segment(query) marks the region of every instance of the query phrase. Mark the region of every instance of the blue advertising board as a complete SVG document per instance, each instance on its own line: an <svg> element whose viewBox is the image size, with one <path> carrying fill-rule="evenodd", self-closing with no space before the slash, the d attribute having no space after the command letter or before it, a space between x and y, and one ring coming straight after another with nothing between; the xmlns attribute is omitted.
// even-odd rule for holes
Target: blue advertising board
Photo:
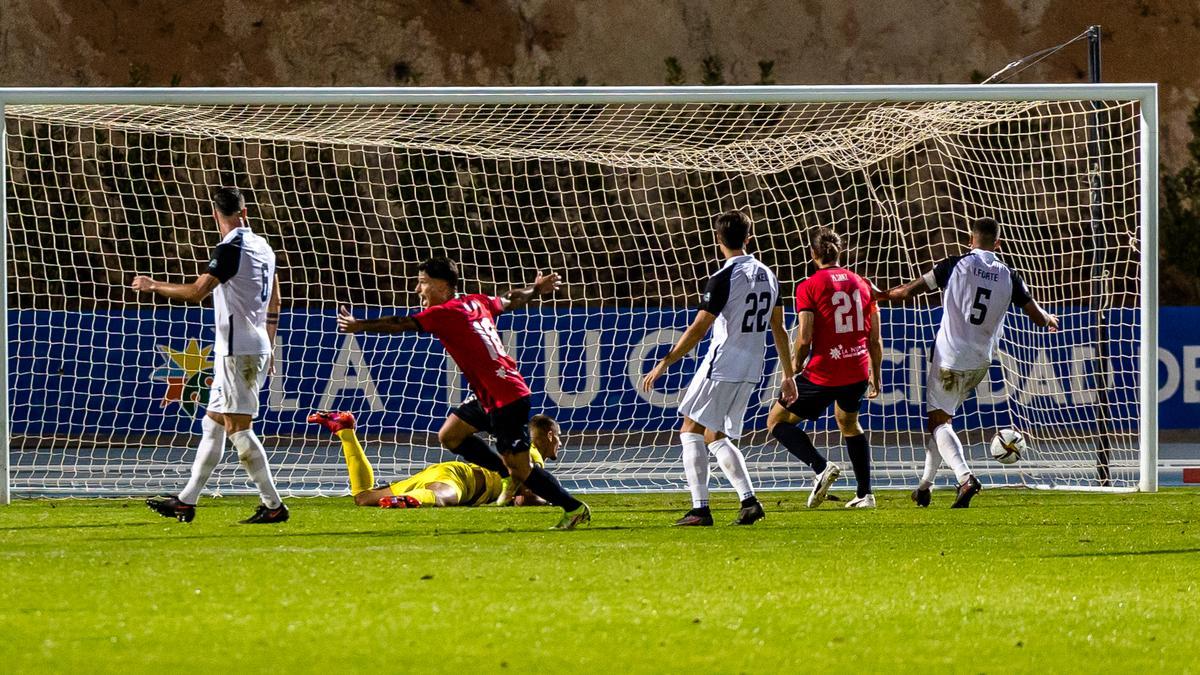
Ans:
<svg viewBox="0 0 1200 675"><path fill-rule="evenodd" d="M206 400L212 361L210 311L198 308L118 312L59 312L14 309L9 315L13 434L84 434L115 427L149 433L189 432ZM669 430L678 425L675 403L700 360L694 355L675 365L652 393L639 392L636 384L690 323L693 311L634 308L528 310L501 317L499 329L534 392L534 408L557 417L567 430ZM400 430L435 431L451 408L465 396L464 383L434 338L420 334L338 335L332 311L293 310L281 316L276 374L263 397L262 429L267 433L303 433L311 409L353 409L366 425ZM1023 333L1021 340L1005 342L1006 353L964 411L983 425L1007 425L1012 416L1088 427L1103 418L1106 424L1129 428L1137 419L1136 385L1137 311L1107 310L1105 353L1097 353L1095 311L1050 308L1060 313L1063 330L1053 335L1035 327L1022 314L1010 313L1007 330ZM866 410L871 429L909 429L921 425L926 355L941 310L883 309L885 356L883 392ZM1159 367L1162 428L1195 427L1200 416L1200 337L1200 308L1165 308L1163 314ZM749 428L763 428L775 389L768 385L752 403ZM1105 362L1115 387L1100 386ZM772 349L764 379L778 367Z"/></svg>

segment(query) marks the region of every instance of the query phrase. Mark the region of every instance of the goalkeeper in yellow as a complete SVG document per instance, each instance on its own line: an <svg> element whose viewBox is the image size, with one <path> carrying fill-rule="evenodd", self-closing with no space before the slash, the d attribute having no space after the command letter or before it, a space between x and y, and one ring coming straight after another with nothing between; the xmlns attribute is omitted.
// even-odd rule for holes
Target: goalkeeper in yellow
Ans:
<svg viewBox="0 0 1200 675"><path fill-rule="evenodd" d="M351 493L357 505L390 508L473 506L496 503L503 493L503 479L497 473L469 463L458 461L443 462L430 465L412 477L395 482L385 487L374 487L374 471L356 434L353 413L325 411L311 413L308 422L323 426L340 439L348 470ZM559 424L548 415L534 415L529 422L531 443L530 460L541 467L545 458L555 460L562 445ZM545 501L526 490L521 490L513 501L514 505L545 505Z"/></svg>

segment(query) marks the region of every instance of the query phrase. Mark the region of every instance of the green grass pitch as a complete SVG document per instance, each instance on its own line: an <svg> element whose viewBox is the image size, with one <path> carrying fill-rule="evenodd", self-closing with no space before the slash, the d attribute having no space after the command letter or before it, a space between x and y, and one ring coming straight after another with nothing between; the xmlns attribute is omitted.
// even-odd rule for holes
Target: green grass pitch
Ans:
<svg viewBox="0 0 1200 675"><path fill-rule="evenodd" d="M551 508L387 511L355 507L346 499L292 499L292 522L276 526L234 525L253 510L250 498L205 499L193 524L169 522L132 500L19 501L0 510L0 666L3 672L665 672L840 672L929 670L933 672L1196 671L1200 659L1200 491L1168 490L1153 496L984 491L969 511L950 511L950 493L936 492L934 507L919 511L899 492L884 492L877 511L848 511L835 502L807 511L800 493L766 494L768 519L750 528L729 527L736 506L730 494L716 495L717 527L685 530L667 526L686 508L684 495L592 495L593 526L573 532L547 532L559 512Z"/></svg>

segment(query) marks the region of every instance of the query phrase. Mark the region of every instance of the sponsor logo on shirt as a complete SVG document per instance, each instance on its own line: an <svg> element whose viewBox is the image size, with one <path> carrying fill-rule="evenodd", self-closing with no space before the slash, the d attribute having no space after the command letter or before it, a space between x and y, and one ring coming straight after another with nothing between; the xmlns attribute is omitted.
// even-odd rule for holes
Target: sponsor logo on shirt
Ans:
<svg viewBox="0 0 1200 675"><path fill-rule="evenodd" d="M867 350L865 345L860 345L846 348L841 345L836 345L830 349L829 355L831 359L838 360L846 358L854 358L859 357L865 354Z"/></svg>

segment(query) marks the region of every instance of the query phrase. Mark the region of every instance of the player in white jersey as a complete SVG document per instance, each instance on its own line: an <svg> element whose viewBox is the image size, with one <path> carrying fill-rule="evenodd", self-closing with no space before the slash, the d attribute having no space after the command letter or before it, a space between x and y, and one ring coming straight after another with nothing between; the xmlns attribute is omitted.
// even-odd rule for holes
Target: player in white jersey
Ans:
<svg viewBox="0 0 1200 675"><path fill-rule="evenodd" d="M201 422L202 434L188 485L177 495L150 498L146 503L159 514L190 523L199 494L221 458L227 436L237 450L241 462L257 486L262 500L256 512L242 523L273 523L286 521L290 515L276 490L263 445L252 429L252 421L258 414L260 391L272 367L271 358L281 302L277 276L275 254L264 238L250 230L244 198L236 188L221 188L214 196L214 216L222 237L205 271L192 284L173 284L138 275L133 281L133 289L199 304L212 294L214 302L215 329L214 374L206 414Z"/></svg>
<svg viewBox="0 0 1200 675"><path fill-rule="evenodd" d="M931 503L931 487L943 459L954 472L959 484L953 508L967 508L973 496L981 490L981 484L967 466L960 441L952 425L952 418L958 407L986 376L1002 333L1007 309L1010 305L1021 308L1034 323L1055 333L1059 321L1035 302L1024 282L998 258L995 252L999 238L999 224L992 218L980 218L971 225L971 252L945 259L922 277L878 295L881 301L902 301L925 292L942 289L943 314L930 361L926 385L927 421L930 437L926 445L925 469L913 498L920 507Z"/></svg>
<svg viewBox="0 0 1200 675"><path fill-rule="evenodd" d="M693 350L711 327L713 335L709 350L678 408L684 419L680 432L686 478L692 498L692 508L675 524L683 526L711 526L713 522L708 504L709 452L717 458L718 464L740 496L741 508L734 524L749 525L765 517L761 504L755 496L742 454L729 438L740 438L748 404L763 375L768 326L772 334L784 369L783 394L789 402L796 399L788 337L784 327L778 280L769 268L745 252L752 226L749 217L738 211L728 211L716 220L717 242L726 262L708 281L697 317L670 351L643 379L642 388L647 391L669 366Z"/></svg>

